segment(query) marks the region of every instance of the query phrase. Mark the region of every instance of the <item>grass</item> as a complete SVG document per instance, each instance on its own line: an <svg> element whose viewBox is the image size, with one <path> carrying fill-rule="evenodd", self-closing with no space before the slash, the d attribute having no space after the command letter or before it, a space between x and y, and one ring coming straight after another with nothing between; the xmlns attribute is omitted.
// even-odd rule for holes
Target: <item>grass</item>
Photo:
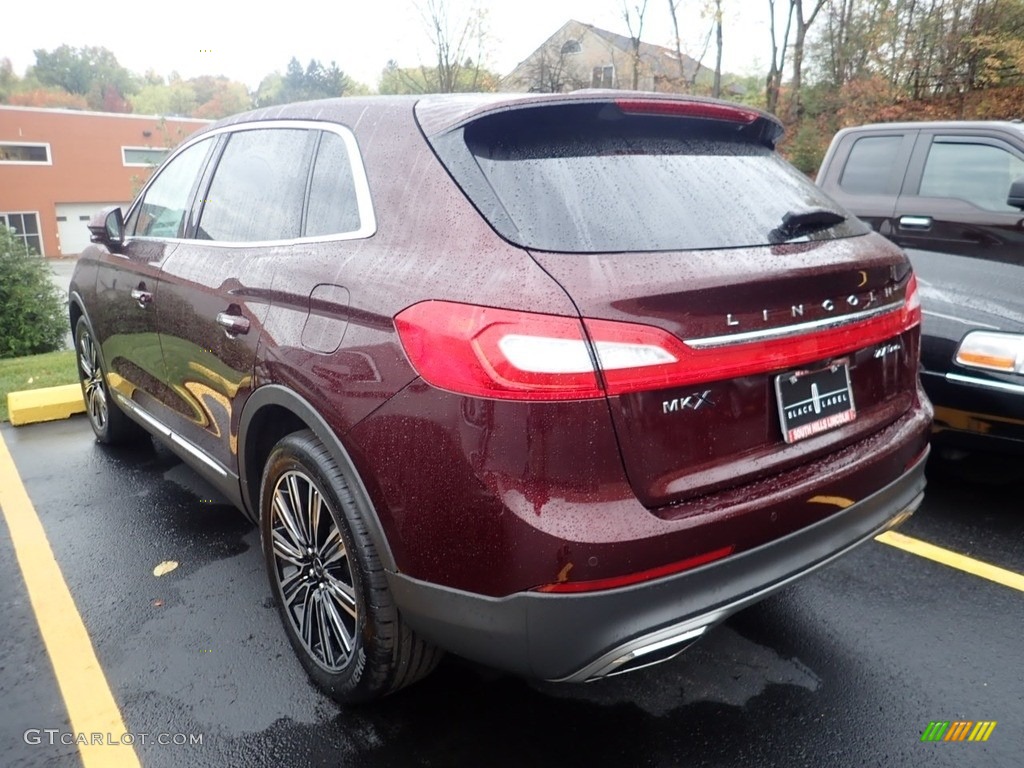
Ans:
<svg viewBox="0 0 1024 768"><path fill-rule="evenodd" d="M74 350L60 351L24 357L0 360L0 421L8 421L7 396L9 392L78 383L78 377Z"/></svg>

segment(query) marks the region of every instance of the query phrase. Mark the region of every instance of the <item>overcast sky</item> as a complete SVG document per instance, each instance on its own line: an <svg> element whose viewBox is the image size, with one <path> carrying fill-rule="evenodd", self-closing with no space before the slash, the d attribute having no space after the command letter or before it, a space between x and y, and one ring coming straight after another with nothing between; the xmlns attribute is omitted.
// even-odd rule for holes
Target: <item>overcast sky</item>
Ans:
<svg viewBox="0 0 1024 768"><path fill-rule="evenodd" d="M19 76L34 60L33 49L51 50L65 43L73 46L98 45L112 50L122 65L140 74L150 68L165 76L174 71L187 78L203 74L224 75L255 88L266 73L283 70L293 55L305 64L312 58L336 62L346 73L374 89L386 61L394 58L402 67L432 60L424 23L414 0L287 0L266 4L200 0L174 0L168 4L107 0L102 3L49 4L11 3L5 8L0 39L0 57L10 58ZM484 0L477 4L486 10L489 33L489 66L504 75L570 18L628 35L622 16L622 0ZM750 0L725 0L724 69L740 74L759 72L767 67L771 49L766 26L767 3ZM700 16L701 0L682 0L680 22L683 51L698 59L711 21ZM649 0L642 39L646 42L672 46L672 28L666 0ZM450 0L452 21L463 17L472 0ZM703 63L714 67L713 42Z"/></svg>

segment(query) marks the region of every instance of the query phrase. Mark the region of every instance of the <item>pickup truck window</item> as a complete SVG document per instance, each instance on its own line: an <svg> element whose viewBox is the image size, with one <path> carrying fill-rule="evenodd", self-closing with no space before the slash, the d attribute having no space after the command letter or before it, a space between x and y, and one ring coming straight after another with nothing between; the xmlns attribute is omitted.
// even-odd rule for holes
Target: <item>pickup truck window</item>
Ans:
<svg viewBox="0 0 1024 768"><path fill-rule="evenodd" d="M857 140L852 147L839 184L844 190L853 194L885 194L888 179L904 137L897 135L891 136L865 137Z"/></svg>
<svg viewBox="0 0 1024 768"><path fill-rule="evenodd" d="M1006 204L1009 187L1013 180L1024 176L1024 161L1007 150L988 144L974 143L955 138L936 137L930 149L923 172L919 192L920 196L962 199L986 210L1001 212L1012 212L1016 210Z"/></svg>

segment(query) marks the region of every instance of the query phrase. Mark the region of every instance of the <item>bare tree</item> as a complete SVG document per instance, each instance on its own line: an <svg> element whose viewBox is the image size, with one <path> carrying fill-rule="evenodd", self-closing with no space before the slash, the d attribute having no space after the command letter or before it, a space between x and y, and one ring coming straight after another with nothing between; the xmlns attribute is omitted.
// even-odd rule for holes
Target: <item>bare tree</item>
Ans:
<svg viewBox="0 0 1024 768"><path fill-rule="evenodd" d="M1024 0L826 0L814 28L822 33L807 35L806 68L794 64L794 92L787 118L800 117L800 76L813 65L837 91L851 86L858 99L880 105L905 100L913 101L941 97L949 108L964 110L969 101L965 97L970 91L1002 84L1024 83ZM810 12L796 26L806 28L812 21L818 0L804 0L799 9ZM798 4L796 0L787 0L795 17Z"/></svg>
<svg viewBox="0 0 1024 768"><path fill-rule="evenodd" d="M696 60L697 64L690 79L690 86L696 85L696 81L700 70L707 55L711 43L711 39L715 31L715 25L713 22L708 28L708 32L704 39L700 54Z"/></svg>
<svg viewBox="0 0 1024 768"><path fill-rule="evenodd" d="M550 38L531 59L525 69L523 80L529 92L559 93L587 87L591 84L590 73L583 72L578 62L580 43L568 31Z"/></svg>
<svg viewBox="0 0 1024 768"><path fill-rule="evenodd" d="M687 79L684 62L682 55L677 10L682 0L668 0L668 5L674 32L674 39L675 51L679 69L679 77L681 83L685 83Z"/></svg>
<svg viewBox="0 0 1024 768"><path fill-rule="evenodd" d="M880 34L883 26L881 21L886 11L887 0L831 0L825 8L825 28L820 38L816 54L822 68L833 86L839 88L855 79L865 76L869 69L871 60L877 53L882 45Z"/></svg>
<svg viewBox="0 0 1024 768"><path fill-rule="evenodd" d="M789 112L789 120L796 121L802 116L801 92L804 51L807 33L819 13L828 0L813 0L813 5L809 14L805 14L804 0L791 0L792 9L795 13L796 23L795 36L793 44L793 72L791 89L792 89Z"/></svg>
<svg viewBox="0 0 1024 768"><path fill-rule="evenodd" d="M442 93L450 93L459 90L475 90L482 70L486 35L483 12L478 8L473 8L464 20L450 21L448 0L424 0L418 7L434 51L436 66L434 70L421 64L421 73L430 88ZM462 81L469 79L468 85Z"/></svg>
<svg viewBox="0 0 1024 768"><path fill-rule="evenodd" d="M712 95L717 98L721 96L722 54L723 56L723 32L721 0L715 0L714 20L716 40L716 63L714 75Z"/></svg>
<svg viewBox="0 0 1024 768"><path fill-rule="evenodd" d="M770 15L770 29L772 49L772 60L766 80L766 109L773 114L777 114L781 85L793 16L794 0L788 0L788 11L785 30L781 40L778 38L776 24L775 0L768 0Z"/></svg>
<svg viewBox="0 0 1024 768"><path fill-rule="evenodd" d="M643 0L642 5L634 5L631 12L627 0L623 0L623 16L630 34L631 44L632 74L632 90L638 90L641 65L641 56L640 51L641 37L648 0ZM634 34L634 23L636 27Z"/></svg>

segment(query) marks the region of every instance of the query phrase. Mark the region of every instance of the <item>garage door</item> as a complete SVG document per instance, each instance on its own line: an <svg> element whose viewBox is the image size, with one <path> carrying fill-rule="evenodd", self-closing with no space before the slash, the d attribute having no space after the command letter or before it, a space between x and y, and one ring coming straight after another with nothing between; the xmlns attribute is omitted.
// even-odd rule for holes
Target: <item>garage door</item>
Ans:
<svg viewBox="0 0 1024 768"><path fill-rule="evenodd" d="M56 212L60 252L63 257L81 253L89 244L90 234L87 227L89 221L95 213L105 207L113 205L121 205L122 210L127 210L128 204L124 203L77 203L55 204Z"/></svg>

